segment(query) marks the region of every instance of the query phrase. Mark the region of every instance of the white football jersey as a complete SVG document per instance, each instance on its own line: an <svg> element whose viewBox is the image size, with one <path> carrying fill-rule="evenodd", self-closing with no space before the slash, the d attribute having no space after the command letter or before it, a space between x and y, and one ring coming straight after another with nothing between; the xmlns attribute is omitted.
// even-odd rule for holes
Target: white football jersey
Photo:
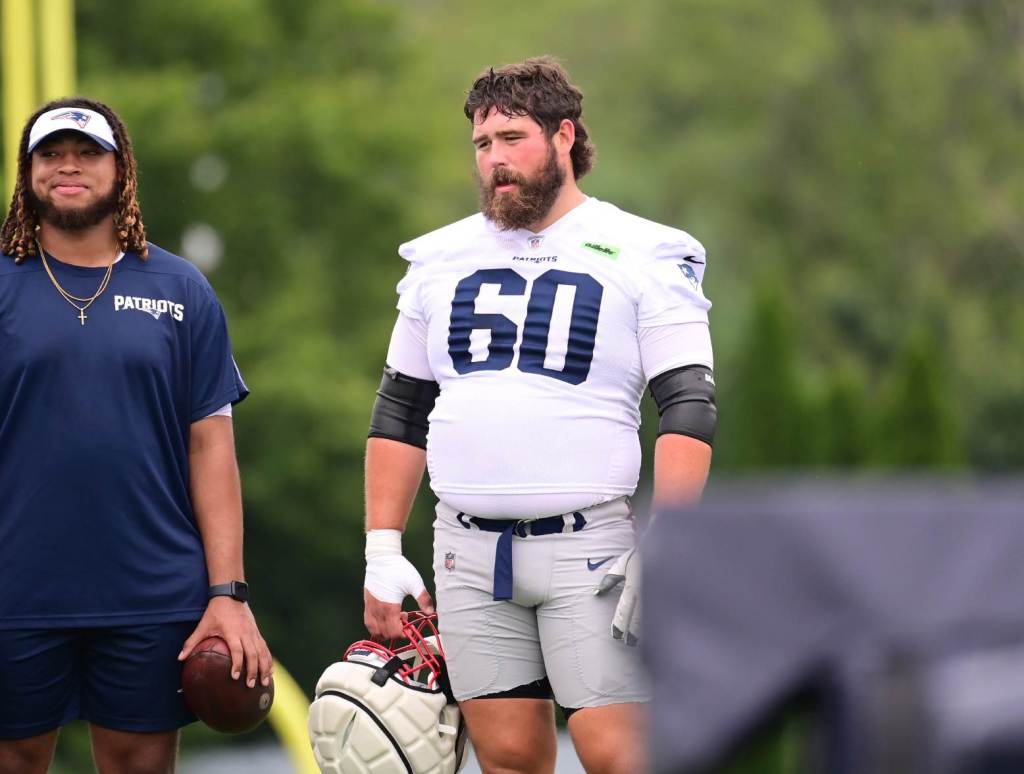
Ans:
<svg viewBox="0 0 1024 774"><path fill-rule="evenodd" d="M445 504L468 513L496 518L521 518L566 513L634 492L640 471L639 404L647 379L667 369L692 364L712 366L707 312L710 306L701 289L706 259L702 245L686 233L630 214L591 197L542 232L501 231L479 213L402 245L398 251L411 264L399 287L398 309L425 333L425 360L441 391L429 419L428 468L433 490ZM644 359L641 343L647 330L667 326L686 333L676 339L671 356L659 353L656 364ZM388 363L402 372L405 359L416 377L416 359L403 356L393 340Z"/></svg>

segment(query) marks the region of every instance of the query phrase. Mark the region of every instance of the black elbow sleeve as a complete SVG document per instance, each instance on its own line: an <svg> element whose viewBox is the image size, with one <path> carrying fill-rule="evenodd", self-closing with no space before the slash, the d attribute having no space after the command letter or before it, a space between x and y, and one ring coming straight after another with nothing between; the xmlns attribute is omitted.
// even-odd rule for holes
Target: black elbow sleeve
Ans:
<svg viewBox="0 0 1024 774"><path fill-rule="evenodd" d="M437 382L407 376L390 367L386 367L373 409L368 436L391 439L425 449L427 444L428 418L440 391Z"/></svg>
<svg viewBox="0 0 1024 774"><path fill-rule="evenodd" d="M715 384L710 369L699 365L689 365L662 373L652 379L649 386L660 416L659 435L669 433L686 435L712 445L717 422L717 413L715 397Z"/></svg>

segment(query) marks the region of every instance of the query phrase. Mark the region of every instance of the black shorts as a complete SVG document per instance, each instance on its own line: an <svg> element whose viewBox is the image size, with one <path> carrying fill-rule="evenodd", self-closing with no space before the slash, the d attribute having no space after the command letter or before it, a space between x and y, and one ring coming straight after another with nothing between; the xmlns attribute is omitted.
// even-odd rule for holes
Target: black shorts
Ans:
<svg viewBox="0 0 1024 774"><path fill-rule="evenodd" d="M0 629L0 738L15 739L32 737L57 728L78 718L109 729L131 732L157 732L177 729L197 719L187 708L179 691L181 683L181 663L176 659L186 638L195 630L196 621L81 629Z"/></svg>

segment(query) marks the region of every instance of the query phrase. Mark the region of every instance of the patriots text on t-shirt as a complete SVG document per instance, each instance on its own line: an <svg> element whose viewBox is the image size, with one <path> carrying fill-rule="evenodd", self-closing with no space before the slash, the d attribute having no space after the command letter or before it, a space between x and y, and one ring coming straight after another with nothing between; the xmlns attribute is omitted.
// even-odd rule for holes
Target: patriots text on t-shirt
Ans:
<svg viewBox="0 0 1024 774"><path fill-rule="evenodd" d="M173 319L180 322L184 316L184 305L165 299L155 299L132 296L114 295L114 307L115 311L127 310L131 309L145 312L157 319L163 314L170 314Z"/></svg>

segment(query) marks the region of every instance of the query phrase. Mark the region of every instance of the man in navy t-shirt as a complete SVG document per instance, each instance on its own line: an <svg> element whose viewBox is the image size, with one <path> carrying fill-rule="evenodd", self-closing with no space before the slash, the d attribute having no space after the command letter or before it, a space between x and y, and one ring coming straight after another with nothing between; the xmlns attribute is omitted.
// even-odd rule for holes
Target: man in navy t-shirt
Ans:
<svg viewBox="0 0 1024 774"><path fill-rule="evenodd" d="M61 725L80 717L90 722L95 758L100 771L163 772L173 770L180 727L193 720L179 694L181 662L204 637L220 635L231 648L234 673L249 684L269 682L273 660L248 607L242 557L242 508L230 409L249 394L232 357L224 313L207 280L189 263L147 243L136 194L135 158L124 125L107 105L75 97L47 104L28 120L21 138L16 188L0 236L0 582L0 771L46 772Z"/></svg>

